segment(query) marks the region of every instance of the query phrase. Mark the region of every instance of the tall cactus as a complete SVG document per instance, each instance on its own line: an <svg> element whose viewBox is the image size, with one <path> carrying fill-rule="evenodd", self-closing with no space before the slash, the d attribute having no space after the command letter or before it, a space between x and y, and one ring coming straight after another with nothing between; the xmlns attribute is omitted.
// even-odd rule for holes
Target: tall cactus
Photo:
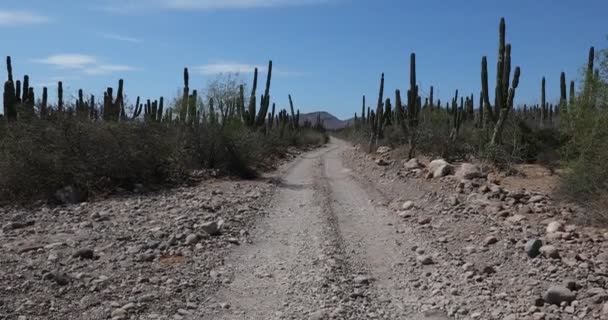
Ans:
<svg viewBox="0 0 608 320"><path fill-rule="evenodd" d="M541 108L540 127L542 128L544 127L547 119L548 113L546 102L546 90L545 92L546 85L546 81L544 77L542 78L541 89Z"/></svg>
<svg viewBox="0 0 608 320"><path fill-rule="evenodd" d="M483 95L480 91L479 100L479 118L478 127L480 128L484 128L485 126L486 120L484 117L483 97Z"/></svg>
<svg viewBox="0 0 608 320"><path fill-rule="evenodd" d="M381 78L379 93L377 105L375 114L373 114L371 119L372 127L369 144L369 152L372 152L374 144L376 143L381 130L380 125L382 120L383 104L384 82L384 73L382 73Z"/></svg>
<svg viewBox="0 0 608 320"><path fill-rule="evenodd" d="M484 104L484 110L488 117L494 124L494 130L492 137L491 144L496 145L501 143L502 133L505 123L512 108L516 90L519 84L520 68L516 66L511 86L509 88L509 83L511 64L511 44L505 44L505 38L506 28L504 18L501 18L499 30L499 44L496 83L496 90L495 105L493 108L489 101L488 83L487 60L486 56L482 57L482 70L481 74L482 86L482 93Z"/></svg>
<svg viewBox="0 0 608 320"><path fill-rule="evenodd" d="M13 76L13 72L11 58L10 56L7 56L6 59L7 72L8 76L8 81L13 82L14 82Z"/></svg>
<svg viewBox="0 0 608 320"><path fill-rule="evenodd" d="M40 116L41 118L45 118L48 114L48 89L47 87L43 87L42 98L39 110Z"/></svg>
<svg viewBox="0 0 608 320"><path fill-rule="evenodd" d="M403 109L400 90L398 88L395 92L395 123L397 124L401 124L404 122L404 118Z"/></svg>
<svg viewBox="0 0 608 320"><path fill-rule="evenodd" d="M124 107L124 100L123 89L124 83L123 79L119 79L118 87L116 95L116 99L114 99L113 94L113 88L109 87L104 94L103 117L104 121L119 121L122 111Z"/></svg>
<svg viewBox="0 0 608 320"><path fill-rule="evenodd" d="M567 102L566 81L566 77L565 72L561 72L560 77L560 105L565 105Z"/></svg>
<svg viewBox="0 0 608 320"><path fill-rule="evenodd" d="M574 105L576 99L575 88L575 82L573 81L570 82L569 95L569 103L570 105Z"/></svg>
<svg viewBox="0 0 608 320"><path fill-rule="evenodd" d="M257 127L263 126L266 119L266 115L269 109L270 105L270 89L272 73L272 61L269 61L268 70L264 95L262 97L259 111L258 112L257 118L255 123Z"/></svg>
<svg viewBox="0 0 608 320"><path fill-rule="evenodd" d="M63 89L63 84L60 80L58 83L57 94L58 92L58 102L57 106L58 110L60 113L64 111Z"/></svg>
<svg viewBox="0 0 608 320"><path fill-rule="evenodd" d="M589 50L587 69L585 73L584 94L584 99L588 100L592 98L593 90L594 71L594 67L595 51L593 45Z"/></svg>
<svg viewBox="0 0 608 320"><path fill-rule="evenodd" d="M187 108L188 112L187 119L188 124L191 125L198 124L197 122L196 124L197 114L197 105L198 95L197 90L193 90L192 94L188 98L188 104Z"/></svg>
<svg viewBox="0 0 608 320"><path fill-rule="evenodd" d="M17 103L16 98L16 89L13 80L11 57L7 55L6 62L8 76L8 80L4 83L3 102L4 112L5 116L8 121L12 121L16 120L17 116L17 111L16 107Z"/></svg>
<svg viewBox="0 0 608 320"><path fill-rule="evenodd" d="M183 74L184 86L182 95L182 99L179 112L179 120L181 123L185 123L188 113L189 105L189 99L190 95L189 90L189 75L188 68L184 68Z"/></svg>
<svg viewBox="0 0 608 320"><path fill-rule="evenodd" d="M418 123L418 108L417 106L419 98L418 94L418 90L416 72L416 58L415 53L411 53L410 58L410 87L408 91L408 118L410 127L415 127Z"/></svg>
<svg viewBox="0 0 608 320"><path fill-rule="evenodd" d="M298 123L295 122L296 118L293 101L291 96L289 93L288 97L290 106L291 116L292 116L291 121L291 125L292 129L296 129L298 127Z"/></svg>
<svg viewBox="0 0 608 320"><path fill-rule="evenodd" d="M241 84L239 87L239 95L238 99L237 106L239 117L243 120L245 120L246 116L245 103L244 89L244 85Z"/></svg>
<svg viewBox="0 0 608 320"><path fill-rule="evenodd" d="M161 122L163 118L164 108L164 97L161 96L159 100L158 109L157 108L156 118L156 122Z"/></svg>
<svg viewBox="0 0 608 320"><path fill-rule="evenodd" d="M93 95L91 95L89 102L90 107L89 114L89 118L92 120L97 120L99 115L97 111L98 111L96 107L95 100L95 96Z"/></svg>
<svg viewBox="0 0 608 320"><path fill-rule="evenodd" d="M131 118L132 121L138 118L141 114L143 107L142 103L141 105L140 102L140 98L141 97L137 96L136 101L133 112Z"/></svg>
<svg viewBox="0 0 608 320"><path fill-rule="evenodd" d="M384 118L382 122L382 126L385 127L392 125L392 106L390 98L386 98L384 106L385 108L383 112L383 116Z"/></svg>
<svg viewBox="0 0 608 320"><path fill-rule="evenodd" d="M79 117L86 117L88 116L85 103L84 100L84 96L83 91L84 90L80 89L78 91L78 99L76 102L76 115Z"/></svg>
<svg viewBox="0 0 608 320"><path fill-rule="evenodd" d="M366 99L365 95L363 95L362 102L361 120L360 122L363 124L365 123L366 119L365 120L366 103Z"/></svg>
<svg viewBox="0 0 608 320"><path fill-rule="evenodd" d="M385 101L383 115L384 119L383 120L383 127L387 127L391 125L392 125L392 106L390 98L387 98Z"/></svg>
<svg viewBox="0 0 608 320"><path fill-rule="evenodd" d="M16 97L17 95L15 85L13 81L13 77L11 59L9 55L6 60L7 69L8 75L8 79L4 85L3 102L4 112L5 116L8 121L13 121L17 119L17 102Z"/></svg>
<svg viewBox="0 0 608 320"><path fill-rule="evenodd" d="M421 108L421 98L418 94L418 89L416 73L416 58L415 53L411 53L410 58L410 87L407 93L408 98L407 121L407 125L402 125L402 130L407 131L409 148L408 157L413 159L417 141L417 131L419 112Z"/></svg>
<svg viewBox="0 0 608 320"><path fill-rule="evenodd" d="M23 89L21 101L25 104L26 104L29 99L29 76L27 75L24 76L23 85Z"/></svg>
<svg viewBox="0 0 608 320"><path fill-rule="evenodd" d="M257 88L258 74L258 70L259 69L255 68L254 73L254 79L253 83L252 90L249 101L248 111L247 113L248 115L246 123L250 126L254 126L255 121L256 109L256 98L257 100L256 94Z"/></svg>

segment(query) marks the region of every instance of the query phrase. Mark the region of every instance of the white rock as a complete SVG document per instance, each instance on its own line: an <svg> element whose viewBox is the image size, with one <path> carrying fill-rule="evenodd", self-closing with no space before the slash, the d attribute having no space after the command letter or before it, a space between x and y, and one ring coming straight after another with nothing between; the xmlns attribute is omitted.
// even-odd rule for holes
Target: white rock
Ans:
<svg viewBox="0 0 608 320"><path fill-rule="evenodd" d="M537 196L532 196L528 201L528 203L536 203L541 202L546 199L544 198L546 197L539 195L535 195Z"/></svg>
<svg viewBox="0 0 608 320"><path fill-rule="evenodd" d="M564 227L562 223L558 221L554 221L549 223L546 229L546 232L549 233L562 232L564 231Z"/></svg>
<svg viewBox="0 0 608 320"><path fill-rule="evenodd" d="M414 208L414 202L412 201L407 201L402 205L402 209L405 210L410 210Z"/></svg>
<svg viewBox="0 0 608 320"><path fill-rule="evenodd" d="M194 234L191 234L187 236L185 242L186 245L190 245L195 244L198 240L198 235Z"/></svg>
<svg viewBox="0 0 608 320"><path fill-rule="evenodd" d="M119 308L118 309L114 309L111 313L111 318L115 320L124 319L126 319L128 314L128 313L125 309Z"/></svg>
<svg viewBox="0 0 608 320"><path fill-rule="evenodd" d="M429 177L432 178L438 178L446 176L452 174L454 171L454 167L444 160L442 159L436 159L438 160L433 160L429 165L428 169L429 171Z"/></svg>

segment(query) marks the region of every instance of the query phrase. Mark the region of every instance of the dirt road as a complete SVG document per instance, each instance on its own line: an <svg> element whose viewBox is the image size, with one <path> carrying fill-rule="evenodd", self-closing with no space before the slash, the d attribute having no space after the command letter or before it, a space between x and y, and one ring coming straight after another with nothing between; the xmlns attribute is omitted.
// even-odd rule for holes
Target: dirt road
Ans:
<svg viewBox="0 0 608 320"><path fill-rule="evenodd" d="M209 298L206 318L213 319L449 319L439 312L429 311L422 313L421 304L407 287L417 277L408 271L407 266L412 264L412 233L399 224L398 217L387 209L384 199L369 186L363 186L354 179L351 171L343 166L341 156L348 144L334 139L328 146L304 156L287 168L281 176L280 188L269 205L269 215L259 223L252 235L253 244L241 246L227 259L224 268L217 272L226 278L225 284L215 296Z"/></svg>

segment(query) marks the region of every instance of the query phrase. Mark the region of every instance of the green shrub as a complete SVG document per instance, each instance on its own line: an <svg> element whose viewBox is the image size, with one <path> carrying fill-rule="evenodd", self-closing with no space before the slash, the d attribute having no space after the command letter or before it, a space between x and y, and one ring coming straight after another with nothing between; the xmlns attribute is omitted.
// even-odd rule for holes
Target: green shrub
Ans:
<svg viewBox="0 0 608 320"><path fill-rule="evenodd" d="M93 193L116 186L131 189L137 183L155 184L168 182L171 177L177 177L181 171L178 161L174 160L172 134L160 126L127 123L94 123L73 118L64 118L51 121L35 120L10 123L0 122L0 167L0 194L3 200L9 200L50 197L57 190L66 186L71 186L85 193Z"/></svg>
<svg viewBox="0 0 608 320"><path fill-rule="evenodd" d="M257 177L257 171L270 156L284 153L289 146L317 146L327 142L327 134L304 128L297 132L286 130L282 136L275 129L266 134L261 130L250 129L239 121L229 121L223 126L216 124L193 126L165 126L159 123L133 122L94 122L67 116L46 120L34 119L9 123L0 120L0 200L5 201L17 201L52 198L55 192L69 185L85 196L110 192L118 187L131 190L138 184L151 185L171 185L180 182L189 169L213 168L230 175L234 174L246 178Z"/></svg>

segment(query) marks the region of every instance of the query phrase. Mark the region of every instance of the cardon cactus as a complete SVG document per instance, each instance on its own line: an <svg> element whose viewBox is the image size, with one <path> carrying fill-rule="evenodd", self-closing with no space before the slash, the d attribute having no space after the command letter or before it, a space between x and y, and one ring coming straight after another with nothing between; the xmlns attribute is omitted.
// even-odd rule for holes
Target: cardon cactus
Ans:
<svg viewBox="0 0 608 320"><path fill-rule="evenodd" d="M263 126L266 118L266 115L269 109L270 105L270 89L272 73L272 61L269 61L267 75L265 91L262 97L257 117L255 121L255 127L259 127ZM255 112L254 115L255 117Z"/></svg>
<svg viewBox="0 0 608 320"><path fill-rule="evenodd" d="M42 98L41 103L39 109L40 117L43 118L47 116L48 114L48 89L47 87L43 87Z"/></svg>
<svg viewBox="0 0 608 320"><path fill-rule="evenodd" d="M190 97L189 88L189 75L188 68L184 68L183 75L184 86L183 90L181 103L179 111L179 120L181 123L185 123L187 117L189 105L189 95Z"/></svg>
<svg viewBox="0 0 608 320"><path fill-rule="evenodd" d="M382 73L381 78L379 93L377 105L376 112L372 114L370 121L371 121L372 127L369 144L369 152L373 151L373 147L377 140L378 136L380 135L383 109L383 104L384 82L384 73Z"/></svg>
<svg viewBox="0 0 608 320"><path fill-rule="evenodd" d="M124 107L123 102L124 101L123 90L124 82L122 78L119 81L116 99L114 99L113 94L113 88L109 87L104 94L103 117L104 121L119 121L122 111Z"/></svg>
<svg viewBox="0 0 608 320"><path fill-rule="evenodd" d="M546 90L545 92L546 85L546 81L544 77L542 78L541 87L541 109L540 124L541 128L544 127L547 118L548 112L547 113L546 94Z"/></svg>
<svg viewBox="0 0 608 320"><path fill-rule="evenodd" d="M506 28L504 18L502 18L500 23L499 32L499 45L497 69L496 84L496 94L494 107L491 106L489 99L487 61L486 56L482 57L482 69L481 73L482 89L482 93L484 105L484 111L488 119L494 123L494 130L491 141L492 145L500 144L505 123L511 110L513 109L513 104L515 93L519 83L520 72L520 68L516 66L511 86L509 86L511 67L511 44L505 44L505 36Z"/></svg>
<svg viewBox="0 0 608 320"><path fill-rule="evenodd" d="M17 97L18 99L17 92L13 78L13 73L12 68L11 57L7 55L6 62L8 78L4 85L3 99L4 115L8 121L13 121L17 119L17 103L18 105Z"/></svg>
<svg viewBox="0 0 608 320"><path fill-rule="evenodd" d="M416 73L416 58L415 53L412 53L410 57L410 87L407 93L408 95L408 110L407 114L410 130L418 124L418 110L421 109L417 106L419 101L418 89Z"/></svg>
<svg viewBox="0 0 608 320"><path fill-rule="evenodd" d="M59 81L58 84L57 92L58 96L57 108L59 112L63 112L64 110L63 90L63 85L61 81Z"/></svg>

